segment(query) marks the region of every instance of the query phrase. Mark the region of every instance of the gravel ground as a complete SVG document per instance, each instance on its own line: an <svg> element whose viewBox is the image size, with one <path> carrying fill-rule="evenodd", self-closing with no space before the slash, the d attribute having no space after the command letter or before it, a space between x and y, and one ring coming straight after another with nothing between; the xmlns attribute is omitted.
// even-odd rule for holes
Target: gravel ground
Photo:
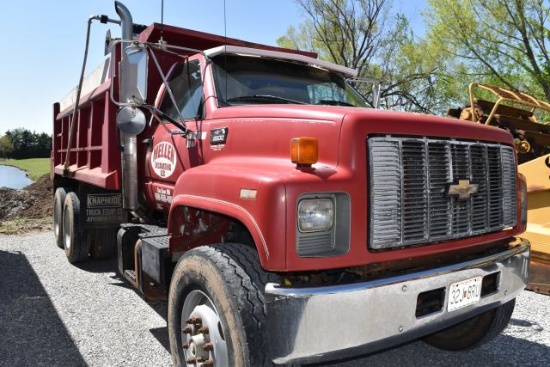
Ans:
<svg viewBox="0 0 550 367"><path fill-rule="evenodd" d="M57 248L52 233L38 233L22 236L0 236L0 366L167 366L171 364L167 336L165 303L148 304L117 275L115 261L90 263L76 267L67 262L62 250ZM383 352L326 366L514 366L550 366L550 297L525 291L519 297L511 323L504 333L492 342L476 350L458 353L443 352L419 342L412 343Z"/></svg>

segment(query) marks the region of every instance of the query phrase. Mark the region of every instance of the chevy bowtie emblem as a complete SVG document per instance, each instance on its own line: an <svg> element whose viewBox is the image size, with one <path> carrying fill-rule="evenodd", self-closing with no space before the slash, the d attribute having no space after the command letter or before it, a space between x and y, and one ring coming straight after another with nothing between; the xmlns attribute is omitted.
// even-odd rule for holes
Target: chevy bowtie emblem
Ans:
<svg viewBox="0 0 550 367"><path fill-rule="evenodd" d="M459 179L458 184L453 184L449 185L447 192L447 196L457 196L461 200L465 200L470 198L474 194L478 191L478 184L471 184L468 179L465 180Z"/></svg>

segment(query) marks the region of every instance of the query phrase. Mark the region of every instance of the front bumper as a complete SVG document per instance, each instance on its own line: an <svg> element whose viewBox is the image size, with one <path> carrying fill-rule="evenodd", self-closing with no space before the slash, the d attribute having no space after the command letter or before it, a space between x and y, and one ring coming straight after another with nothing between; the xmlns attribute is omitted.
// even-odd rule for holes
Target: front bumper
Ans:
<svg viewBox="0 0 550 367"><path fill-rule="evenodd" d="M412 340L443 329L512 300L524 289L527 281L530 252L528 240L520 240L521 244L504 252L467 262L401 276L354 284L311 288L284 288L270 282L266 287L266 303L268 318L268 330L272 361L276 363L307 363L323 361L373 352ZM451 312L447 312L448 289L451 284L478 276L485 277L499 272L496 291L482 297L478 303ZM445 296L442 310L419 317L415 316L419 294L443 288Z"/></svg>

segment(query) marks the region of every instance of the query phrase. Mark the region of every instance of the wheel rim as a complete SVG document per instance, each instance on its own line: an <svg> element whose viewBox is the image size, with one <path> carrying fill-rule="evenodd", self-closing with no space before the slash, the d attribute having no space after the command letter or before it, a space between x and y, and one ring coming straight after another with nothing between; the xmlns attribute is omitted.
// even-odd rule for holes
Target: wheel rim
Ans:
<svg viewBox="0 0 550 367"><path fill-rule="evenodd" d="M183 355L187 366L209 367L214 366L224 366L228 365L228 357L226 341L223 333L219 316L211 300L204 292L198 290L194 290L189 293L185 299L181 315L181 331Z"/></svg>
<svg viewBox="0 0 550 367"><path fill-rule="evenodd" d="M63 221L64 242L65 249L69 252L71 245L71 225L69 215L65 215Z"/></svg>
<svg viewBox="0 0 550 367"><path fill-rule="evenodd" d="M56 200L54 204L54 233L56 237L56 239L59 238L61 230L61 222L60 224L61 218L61 210L60 206L59 201Z"/></svg>

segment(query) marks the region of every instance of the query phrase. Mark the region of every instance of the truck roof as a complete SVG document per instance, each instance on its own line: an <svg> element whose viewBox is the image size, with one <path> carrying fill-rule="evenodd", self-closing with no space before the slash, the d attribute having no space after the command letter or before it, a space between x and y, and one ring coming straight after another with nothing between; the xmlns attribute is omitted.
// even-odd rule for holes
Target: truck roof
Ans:
<svg viewBox="0 0 550 367"><path fill-rule="evenodd" d="M348 77L356 77L358 72L354 69L306 56L302 54L293 53L254 48L245 47L230 45L224 45L203 51L209 57L213 57L219 54L223 54L223 53L265 57L285 60L296 61L319 67L325 68L329 70L344 74Z"/></svg>

